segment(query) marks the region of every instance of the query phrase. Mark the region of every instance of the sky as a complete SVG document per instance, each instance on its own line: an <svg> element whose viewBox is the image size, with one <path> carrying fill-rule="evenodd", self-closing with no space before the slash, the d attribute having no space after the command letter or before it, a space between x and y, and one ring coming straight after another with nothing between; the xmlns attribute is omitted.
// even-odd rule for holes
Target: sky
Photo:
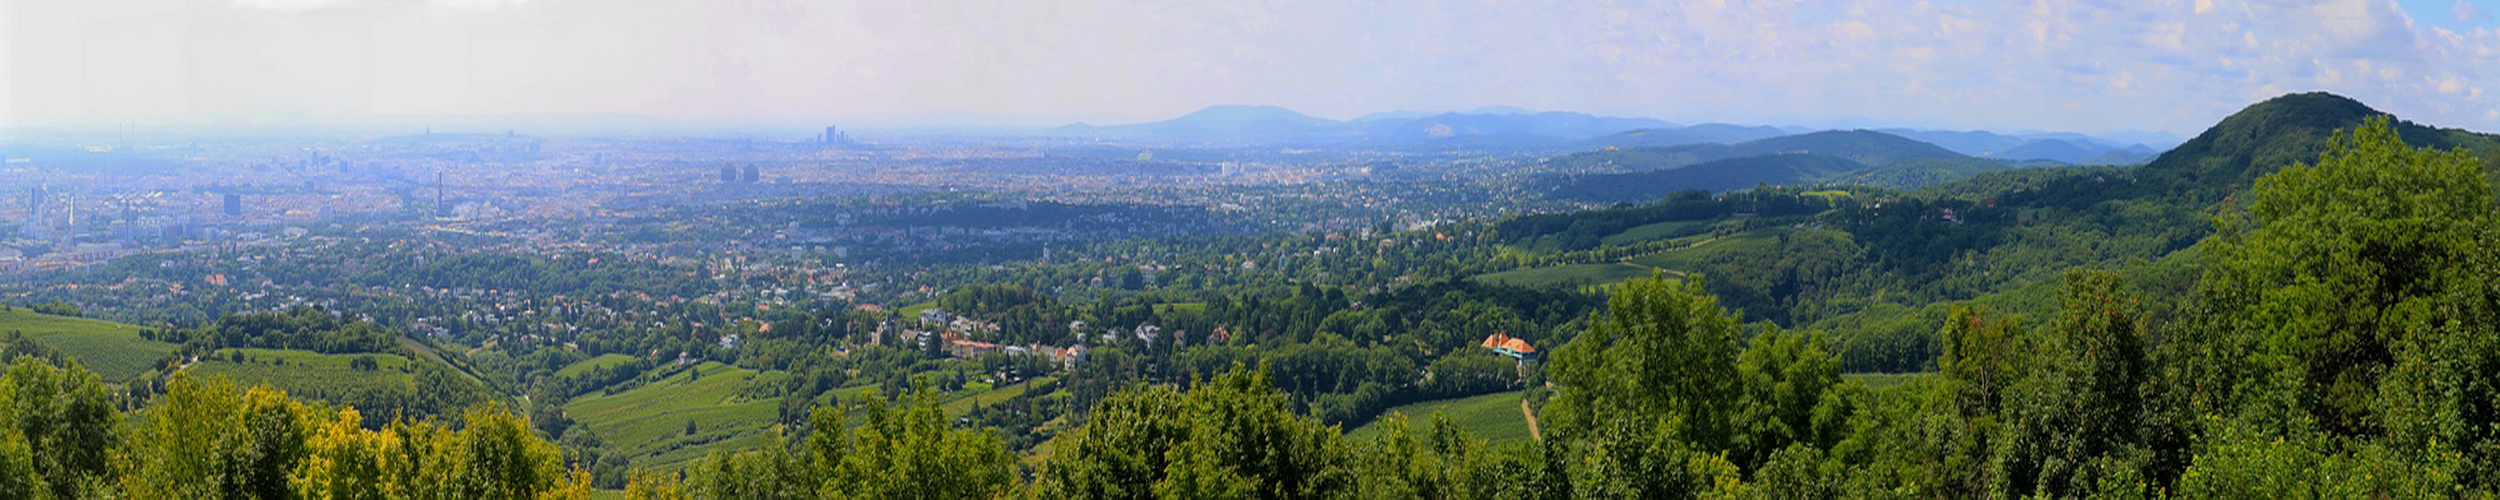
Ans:
<svg viewBox="0 0 2500 500"><path fill-rule="evenodd" d="M2249 103L2292 91L2334 91L2419 123L2500 131L2500 0L2204 0L1952 1L1846 0L1621 2L1602 0L1539 1L795 0L0 0L0 123L309 123L431 116L625 116L684 123L759 123L1032 125L1156 120L1219 104L1266 104L1337 119L1390 110L1444 111L1501 105L1675 121L2100 132L2146 129L2190 135Z"/></svg>

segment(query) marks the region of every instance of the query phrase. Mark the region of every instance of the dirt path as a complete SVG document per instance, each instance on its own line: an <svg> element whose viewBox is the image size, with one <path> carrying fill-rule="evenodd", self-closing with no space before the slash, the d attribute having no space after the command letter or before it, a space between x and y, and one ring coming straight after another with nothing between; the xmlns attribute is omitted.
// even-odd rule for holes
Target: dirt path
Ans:
<svg viewBox="0 0 2500 500"><path fill-rule="evenodd" d="M1531 434L1532 438L1542 442L1541 432L1537 418L1525 397L1521 399L1521 408Z"/></svg>

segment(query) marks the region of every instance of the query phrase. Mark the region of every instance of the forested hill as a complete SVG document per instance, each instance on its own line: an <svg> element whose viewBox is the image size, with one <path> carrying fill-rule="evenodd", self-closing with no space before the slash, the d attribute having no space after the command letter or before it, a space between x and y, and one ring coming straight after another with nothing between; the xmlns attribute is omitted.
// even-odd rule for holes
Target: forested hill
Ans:
<svg viewBox="0 0 2500 500"><path fill-rule="evenodd" d="M1920 158L1959 158L1965 155L1930 144L1886 133L1863 130L1835 130L1777 137L1730 144L1690 144L1661 147L1617 148L1572 154L1545 160L1566 169L1597 172L1633 172L1679 168L1716 160L1760 155L1810 153L1840 157L1868 166L1879 166L1899 161Z"/></svg>
<svg viewBox="0 0 2500 500"><path fill-rule="evenodd" d="M1715 160L1681 168L1613 174L1594 174L1557 180L1552 192L1555 197L1601 202L1640 202L1654 200L1669 192L1684 190L1724 191L1762 186L1799 184L1861 169L1863 165L1841 157L1810 153L1792 153L1741 157Z"/></svg>
<svg viewBox="0 0 2500 500"><path fill-rule="evenodd" d="M2372 116L2389 116L2360 102L2334 94L2321 92L2285 95L2251 105L2145 165L2141 172L2147 181L2172 194L2202 193L2201 199L2217 199L2214 195L2244 189L2260 176L2300 162L2314 162L2335 131L2355 128ZM2450 129L2437 129L2398 119L2393 124L2399 135L2408 145L2442 150L2465 148L2483 158L2488 172L2500 157L2500 136Z"/></svg>
<svg viewBox="0 0 2500 500"><path fill-rule="evenodd" d="M1738 220L1729 211L1669 217L1645 206L1525 218L1537 224L1503 224L1504 242L1580 242L1554 248L1603 255L1631 254L1633 263L1669 264L1677 270L1709 275L1709 290L1750 317L1832 330L1849 370L1922 371L1942 348L1931 341L1933 324L1943 319L1944 303L1978 301L2029 314L2046 314L2056 305L2051 295L2061 269L2132 267L2147 288L2183 290L2196 280L2195 258L2172 256L2212 234L2214 215L2234 210L2223 202L2252 188L2255 178L2297 163L2315 163L2337 129L2349 130L2382 113L2340 96L2302 93L2256 103L2146 166L1999 170L1962 165L1912 166L1924 163L1985 160L1920 160L1895 163L1906 171L1874 176L1893 167L1850 172L1820 182L1880 184L1887 177L1969 178L1907 192L1852 188L1821 215ZM1641 256L1635 249L1596 248L1600 242L1640 245L1641 226L1736 229L1694 229L1691 241L1768 242L1763 252L1713 252L1707 247ZM2500 142L2490 135L2394 122L2393 128L2409 143L2444 150L2462 147L2481 159L2488 180ZM1801 197L1801 189L1757 190L1748 196ZM1612 192L1633 189L1622 182L1589 184L1584 190ZM1833 232L1846 233L1840 244L1807 244L1832 241ZM1650 186L1655 194L1673 187Z"/></svg>

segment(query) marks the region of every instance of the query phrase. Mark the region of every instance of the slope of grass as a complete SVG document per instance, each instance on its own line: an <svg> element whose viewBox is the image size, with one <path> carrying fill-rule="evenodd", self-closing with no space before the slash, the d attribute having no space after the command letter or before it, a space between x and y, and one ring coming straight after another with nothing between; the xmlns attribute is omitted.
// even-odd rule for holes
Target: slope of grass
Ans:
<svg viewBox="0 0 2500 500"><path fill-rule="evenodd" d="M1758 254L1776 249L1780 235L1792 229L1783 227L1775 227L1755 230L1709 241L1683 248L1630 259L1632 263L1669 269L1696 269L1718 257L1734 254Z"/></svg>
<svg viewBox="0 0 2500 500"><path fill-rule="evenodd" d="M140 327L91 319L39 314L20 308L0 312L0 332L17 332L40 344L69 356L104 380L115 382L126 380L150 368L151 363L175 351L179 346L175 344L144 339L139 336Z"/></svg>
<svg viewBox="0 0 2500 500"><path fill-rule="evenodd" d="M1657 239L1666 239L1690 236L1707 231L1717 220L1677 221L1663 222L1634 227L1601 239L1601 243L1606 246L1617 246Z"/></svg>
<svg viewBox="0 0 2500 500"><path fill-rule="evenodd" d="M1575 285L1598 285L1609 284L1632 278L1650 276L1651 270L1643 267L1618 263L1599 264L1576 264L1523 269L1478 275L1473 278L1478 282L1536 288Z"/></svg>
<svg viewBox="0 0 2500 500"><path fill-rule="evenodd" d="M194 376L223 377L242 387L265 385L307 399L338 400L348 395L391 390L407 391L413 387L412 362L401 356L385 354L354 354L328 355L306 351L265 349L221 349L184 370ZM362 356L374 358L377 369L369 371L353 369L351 363ZM241 362L236 360L235 354L242 354Z"/></svg>
<svg viewBox="0 0 2500 500"><path fill-rule="evenodd" d="M1525 416L1522 411L1522 392L1514 391L1463 398L1422 402L1395 407L1383 413L1384 418L1391 412L1407 415L1411 432L1419 433L1428 432L1435 413L1445 415L1460 429L1472 435L1493 442L1517 441L1531 439ZM1358 439L1375 439L1382 433L1377 421L1348 432L1347 437Z"/></svg>
<svg viewBox="0 0 2500 500"><path fill-rule="evenodd" d="M943 413L950 418L961 417L982 406L994 405L1022 395L1026 392L1028 387L1040 387L1048 385L1054 380L1050 377L1040 377L1021 384L1012 384L1001 387L987 387L986 383L967 384L965 389L941 395L936 398Z"/></svg>
<svg viewBox="0 0 2500 500"><path fill-rule="evenodd" d="M731 449L750 448L769 441L779 412L776 399L744 399L736 394L760 373L716 363L707 363L613 396L593 393L565 404L566 414L614 448L633 458L635 466L675 471L712 448Z"/></svg>

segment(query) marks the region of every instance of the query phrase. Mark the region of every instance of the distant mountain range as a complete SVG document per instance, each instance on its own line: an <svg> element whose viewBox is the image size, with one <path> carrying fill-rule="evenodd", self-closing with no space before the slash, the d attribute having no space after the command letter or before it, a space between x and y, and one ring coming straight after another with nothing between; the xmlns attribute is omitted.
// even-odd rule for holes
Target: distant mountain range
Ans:
<svg viewBox="0 0 2500 500"><path fill-rule="evenodd" d="M1370 115L1350 121L1328 120L1273 106L1215 106L1169 120L1134 124L1103 126L1079 124L1056 128L1054 134L1098 137L1216 143L1265 142L1337 142L1460 143L1483 141L1498 145L1526 147L1567 147L1584 138L1638 129L1672 127L1671 123L1652 119L1608 117L1566 112L1530 112L1523 110L1491 109L1468 113L1425 114L1401 112Z"/></svg>
<svg viewBox="0 0 2500 500"><path fill-rule="evenodd" d="M1553 179L1548 186L1553 196L1599 202L1641 201L1683 190L1725 191L1767 185L1785 185L1824 182L1849 182L1859 174L1898 164L1919 162L1915 169L1904 173L1872 173L1872 179L1927 183L1949 181L1989 171L2011 169L2015 165L1996 160L1975 158L1938 146L1887 133L1864 130L1851 130L1789 135L1730 144L1707 143L1660 147L1605 149L1546 159L1550 167L1567 171L1602 172Z"/></svg>
<svg viewBox="0 0 2500 500"><path fill-rule="evenodd" d="M1547 160L1567 170L1589 171L1593 170L1644 171L1672 169L1723 159L1774 154L1811 153L1841 157L1870 167L1913 158L1956 158L1968 156L1938 146L1886 133L1863 130L1827 131L1773 137L1729 144L1701 143L1657 147L1611 148L1568 155Z"/></svg>
<svg viewBox="0 0 2500 500"><path fill-rule="evenodd" d="M1775 127L1765 126L1744 126L1727 124L1711 123L1679 128L1656 128L1631 130L1588 139L1586 145L1593 148L1614 147L1620 148L1655 147L1708 143L1735 143L1764 139L1786 135L1785 131Z"/></svg>
<svg viewBox="0 0 2500 500"><path fill-rule="evenodd" d="M1741 143L1789 135L1798 130L1768 126L1709 123L1685 126L1654 119L1599 116L1573 112L1535 111L1512 107L1489 107L1460 112L1385 111L1343 121L1320 118L1276 106L1223 105L1210 107L1169 120L1119 125L1074 124L1053 129L1048 134L1127 140L1146 140L1228 145L1277 143L1304 144L1368 143L1393 146L1514 148L1550 150L1574 150ZM2128 133L2127 137L2155 142L2133 142L2067 133L2000 134L1982 131L1943 131L1887 129L1878 132L1924 142L1964 155L2020 160L2043 159L2071 163L2141 163L2161 147L2178 142L2153 133Z"/></svg>

